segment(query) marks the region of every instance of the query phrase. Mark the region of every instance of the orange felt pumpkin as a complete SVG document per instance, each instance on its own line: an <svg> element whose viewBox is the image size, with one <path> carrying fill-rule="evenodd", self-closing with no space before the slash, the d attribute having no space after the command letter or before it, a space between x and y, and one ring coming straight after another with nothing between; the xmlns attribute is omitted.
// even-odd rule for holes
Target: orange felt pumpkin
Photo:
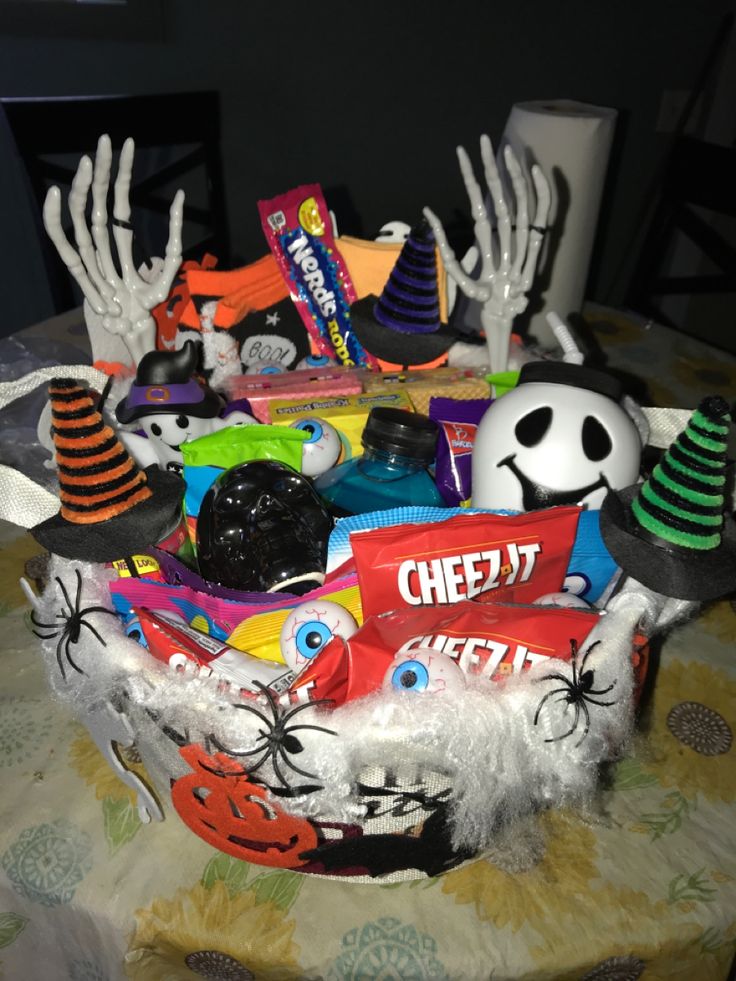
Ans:
<svg viewBox="0 0 736 981"><path fill-rule="evenodd" d="M307 820L289 815L268 800L266 790L250 781L239 764L222 752L209 756L199 744L181 747L180 754L194 772L175 781L171 790L172 803L179 816L192 831L214 847L234 857L258 864L283 868L295 868L308 863L298 857L302 853L317 846L316 830Z"/></svg>

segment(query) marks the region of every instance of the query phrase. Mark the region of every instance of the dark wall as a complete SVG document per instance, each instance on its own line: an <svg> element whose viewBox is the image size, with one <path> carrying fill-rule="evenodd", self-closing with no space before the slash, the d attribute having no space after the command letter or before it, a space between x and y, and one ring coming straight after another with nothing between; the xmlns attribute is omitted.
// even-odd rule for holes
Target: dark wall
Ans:
<svg viewBox="0 0 736 981"><path fill-rule="evenodd" d="M211 88L221 91L226 187L234 251L243 262L255 259L266 251L255 202L303 182L320 181L344 232L371 234L388 218L416 219L427 203L448 223L457 215L467 221L467 204L453 148L463 142L477 158L477 139L484 130L497 140L514 101L543 98L571 98L618 108L622 114L591 288L596 296L616 296L615 273L636 226L642 203L667 138L654 132L663 90L691 88L727 3L711 0L598 3L584 0L549 3L520 0L513 4L485 2L321 3L171 0L163 5L163 37L148 41L0 35L0 95L25 96L166 92ZM33 259L20 257L18 224L24 222L9 160L0 202L4 216L0 260L7 276L0 288L6 331L10 321L17 327L43 316L42 287L21 288Z"/></svg>

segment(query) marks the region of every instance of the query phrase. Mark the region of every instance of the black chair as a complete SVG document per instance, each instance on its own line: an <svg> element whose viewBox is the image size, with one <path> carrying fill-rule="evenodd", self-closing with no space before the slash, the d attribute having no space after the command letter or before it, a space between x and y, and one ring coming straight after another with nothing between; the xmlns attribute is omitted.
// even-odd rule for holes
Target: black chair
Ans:
<svg viewBox="0 0 736 981"><path fill-rule="evenodd" d="M626 306L672 327L679 327L661 311L661 298L669 295L736 293L736 247L718 229L695 209L701 208L720 216L736 217L736 150L684 136L675 143L663 176L659 197L626 294ZM716 271L712 272L697 271L686 275L663 275L663 268L670 257L679 232L695 244Z"/></svg>
<svg viewBox="0 0 736 981"><path fill-rule="evenodd" d="M216 254L224 268L230 260L230 243L220 146L220 120L219 93L210 91L143 96L96 96L73 98L1 99L0 105L25 172L37 222L40 246L56 313L65 311L80 302L78 291L43 228L40 210L49 186L59 185L65 199L81 154L94 155L99 135L109 133L114 151L119 150L125 138L132 136L137 150L130 195L133 221L139 248L147 228L154 230L158 254L166 242L168 214L174 187L183 186L188 195L184 208L183 258L201 258L206 251ZM72 242L71 223L65 205L62 214L68 236ZM58 156L74 155L68 163L60 163ZM141 258L149 251L145 241Z"/></svg>

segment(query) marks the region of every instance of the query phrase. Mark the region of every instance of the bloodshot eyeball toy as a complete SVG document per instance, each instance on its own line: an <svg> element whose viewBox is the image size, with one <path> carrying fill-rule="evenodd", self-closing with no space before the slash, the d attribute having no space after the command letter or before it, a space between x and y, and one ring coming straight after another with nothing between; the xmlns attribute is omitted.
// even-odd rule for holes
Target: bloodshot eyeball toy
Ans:
<svg viewBox="0 0 736 981"><path fill-rule="evenodd" d="M311 602L301 604L293 609L285 620L280 633L280 649L286 663L293 671L300 672L310 660L315 657L335 635L347 639L357 631L357 623L351 614L343 607L335 602L324 600L316 600Z"/></svg>
<svg viewBox="0 0 736 981"><path fill-rule="evenodd" d="M456 692L466 687L465 677L461 669L453 659L446 654L431 648L414 648L395 657L384 676L383 689L431 695L447 692Z"/></svg>
<svg viewBox="0 0 736 981"><path fill-rule="evenodd" d="M478 426L472 457L472 502L475 507L526 511L558 505L584 505L598 509L609 489L620 489L636 482L639 472L642 441L632 418L621 403L623 392L620 383L606 373L577 364L561 362L531 362L523 366L517 387L492 403Z"/></svg>
<svg viewBox="0 0 736 981"><path fill-rule="evenodd" d="M342 449L340 438L334 427L322 419L310 417L298 420L290 424L292 428L307 432L309 438L302 444L302 473L309 477L316 477L327 471L337 463Z"/></svg>

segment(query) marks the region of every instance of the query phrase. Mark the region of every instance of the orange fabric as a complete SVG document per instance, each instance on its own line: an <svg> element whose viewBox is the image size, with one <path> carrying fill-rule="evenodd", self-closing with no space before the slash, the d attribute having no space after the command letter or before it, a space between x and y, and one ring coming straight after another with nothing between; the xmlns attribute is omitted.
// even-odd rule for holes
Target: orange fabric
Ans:
<svg viewBox="0 0 736 981"><path fill-rule="evenodd" d="M199 263L193 260L189 260L183 263L179 270L168 297L164 301L153 308L152 314L156 322L157 332L157 347L164 350L172 348L174 344L181 315L190 300L190 294L187 281L187 273L192 270L199 269L208 270L214 268L217 264L217 258L207 252Z"/></svg>
<svg viewBox="0 0 736 981"><path fill-rule="evenodd" d="M207 297L219 301L214 320L215 326L226 329L238 323L253 310L262 310L286 298L289 293L274 256L270 253L255 262L235 270L221 271L194 269L187 272L186 279L190 296ZM200 320L194 301L190 298L180 318L180 325L200 330Z"/></svg>
<svg viewBox="0 0 736 981"><path fill-rule="evenodd" d="M344 260L359 300L370 294L380 296L401 252L404 243L394 243L378 242L347 236L341 236L336 239L336 244ZM447 322L448 311L447 300L446 275L438 250L436 250L438 279L438 288L441 322Z"/></svg>
<svg viewBox="0 0 736 981"><path fill-rule="evenodd" d="M93 363L94 368L103 372L108 375L112 376L121 377L135 373L130 365L119 362L111 362L98 360Z"/></svg>

